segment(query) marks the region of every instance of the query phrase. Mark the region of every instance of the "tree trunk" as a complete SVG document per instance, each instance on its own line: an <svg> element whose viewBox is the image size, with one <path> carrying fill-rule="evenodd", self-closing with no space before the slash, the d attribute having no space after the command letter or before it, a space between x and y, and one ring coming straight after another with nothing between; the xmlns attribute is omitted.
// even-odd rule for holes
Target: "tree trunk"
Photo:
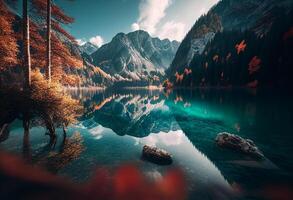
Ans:
<svg viewBox="0 0 293 200"><path fill-rule="evenodd" d="M66 128L64 124L63 125L63 137L66 138L67 136Z"/></svg>
<svg viewBox="0 0 293 200"><path fill-rule="evenodd" d="M29 138L29 132L25 130L24 132L23 141L23 157L26 161L31 162L32 158L31 149Z"/></svg>
<svg viewBox="0 0 293 200"><path fill-rule="evenodd" d="M31 64L30 47L30 43L29 24L28 5L28 0L23 0L23 55L23 65L25 77L25 83L24 88L27 89L30 87L31 83Z"/></svg>
<svg viewBox="0 0 293 200"><path fill-rule="evenodd" d="M29 115L26 113L24 113L23 116L23 125L24 131L30 132L29 131L30 126L30 122Z"/></svg>
<svg viewBox="0 0 293 200"><path fill-rule="evenodd" d="M55 140L56 138L55 127L52 119L50 115L48 115L46 120L45 123L46 127L48 131L47 135L51 136L50 137L50 140Z"/></svg>
<svg viewBox="0 0 293 200"><path fill-rule="evenodd" d="M51 0L47 0L47 49L46 68L46 77L50 84L51 80Z"/></svg>

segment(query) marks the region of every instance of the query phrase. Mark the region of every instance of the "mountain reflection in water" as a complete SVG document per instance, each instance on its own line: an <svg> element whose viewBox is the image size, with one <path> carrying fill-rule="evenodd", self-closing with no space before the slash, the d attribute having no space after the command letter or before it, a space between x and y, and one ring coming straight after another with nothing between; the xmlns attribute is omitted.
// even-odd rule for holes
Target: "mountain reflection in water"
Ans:
<svg viewBox="0 0 293 200"><path fill-rule="evenodd" d="M170 169L178 167L185 172L191 199L226 199L235 195L235 188L239 191L246 191L248 195L253 191L262 190L267 184L289 184L292 177L292 135L290 129L293 110L291 105L292 97L282 94L271 96L271 91L231 90L199 90L176 90L171 92L140 90L106 91L80 90L70 90L69 93L75 98L81 100L84 107L84 114L79 120L78 124L68 129L68 136L72 137L75 132L79 132L82 139L81 146L77 146L74 159L67 163L61 164L55 172L59 174L71 177L74 181L81 182L89 180L97 167L106 167L110 169L114 169L126 163L132 163L141 169L143 173L153 179L159 179ZM22 152L22 146L24 155L31 155L33 159L44 151L47 142L43 139L44 129L36 127L31 130L30 143L18 139L21 131L20 123L14 123L8 138L0 143L1 148L14 152ZM259 162L239 153L217 147L214 142L216 135L224 130L254 140L266 157L266 162ZM174 161L171 166L160 166L141 160L142 147L146 144L164 149L172 154ZM63 156L61 151L50 160L38 162L50 165ZM61 133L57 147L62 145Z"/></svg>

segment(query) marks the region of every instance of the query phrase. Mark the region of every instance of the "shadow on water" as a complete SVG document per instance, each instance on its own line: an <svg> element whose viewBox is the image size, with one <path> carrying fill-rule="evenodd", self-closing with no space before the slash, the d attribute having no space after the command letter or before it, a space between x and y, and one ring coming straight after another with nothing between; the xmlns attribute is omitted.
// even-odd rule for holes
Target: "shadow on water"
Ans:
<svg viewBox="0 0 293 200"><path fill-rule="evenodd" d="M26 161L31 162L32 158L32 154L31 149L29 138L29 131L25 130L27 131L24 131L23 138L23 149L22 154L23 152L23 157Z"/></svg>

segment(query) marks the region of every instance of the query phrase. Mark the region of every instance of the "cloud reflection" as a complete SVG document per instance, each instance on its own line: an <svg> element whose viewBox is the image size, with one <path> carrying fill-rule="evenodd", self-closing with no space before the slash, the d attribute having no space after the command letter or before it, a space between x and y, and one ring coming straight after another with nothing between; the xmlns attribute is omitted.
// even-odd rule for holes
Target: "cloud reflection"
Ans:
<svg viewBox="0 0 293 200"><path fill-rule="evenodd" d="M156 146L158 143L162 144L166 146L174 146L179 145L183 143L183 138L186 137L183 132L182 130L175 130L177 131L163 132L162 131L156 134L152 133L147 137L139 139L138 139L140 143L145 144L152 146Z"/></svg>

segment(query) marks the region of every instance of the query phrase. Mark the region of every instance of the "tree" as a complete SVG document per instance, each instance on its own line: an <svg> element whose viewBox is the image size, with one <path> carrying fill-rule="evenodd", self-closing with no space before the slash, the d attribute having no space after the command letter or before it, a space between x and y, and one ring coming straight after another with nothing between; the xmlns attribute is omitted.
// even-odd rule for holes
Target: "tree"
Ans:
<svg viewBox="0 0 293 200"><path fill-rule="evenodd" d="M17 64L17 58L18 48L15 35L12 28L12 25L14 18L12 14L8 9L7 5L5 4L4 0L0 0L0 61L1 59L0 66L0 72L4 71Z"/></svg>
<svg viewBox="0 0 293 200"><path fill-rule="evenodd" d="M47 0L47 56L46 77L48 80L50 84L51 81L51 0Z"/></svg>
<svg viewBox="0 0 293 200"><path fill-rule="evenodd" d="M23 0L23 55L23 66L25 73L25 82L24 87L27 92L31 92L29 90L31 83L31 66L30 47L30 43L29 24L28 5L28 4L27 0ZM30 117L28 112L24 112L23 115L23 127L26 133L27 132L29 131L30 121Z"/></svg>
<svg viewBox="0 0 293 200"><path fill-rule="evenodd" d="M30 46L29 22L28 5L28 0L23 0L23 55L23 66L25 73L25 88L28 89L31 84L31 65Z"/></svg>
<svg viewBox="0 0 293 200"><path fill-rule="evenodd" d="M45 56L46 64L46 74L49 81L51 80L51 75L52 73L52 78L61 82L66 79L64 71L70 71L70 68L74 68L82 66L82 61L80 57L71 49L72 43L76 43L75 39L61 26L71 24L74 20L74 19L68 16L55 4L50 0L45 1L43 0L32 0L33 14L33 19L35 23L39 28L39 32L43 32L46 28L46 54L41 57L42 59ZM43 25L46 24L46 27Z"/></svg>

